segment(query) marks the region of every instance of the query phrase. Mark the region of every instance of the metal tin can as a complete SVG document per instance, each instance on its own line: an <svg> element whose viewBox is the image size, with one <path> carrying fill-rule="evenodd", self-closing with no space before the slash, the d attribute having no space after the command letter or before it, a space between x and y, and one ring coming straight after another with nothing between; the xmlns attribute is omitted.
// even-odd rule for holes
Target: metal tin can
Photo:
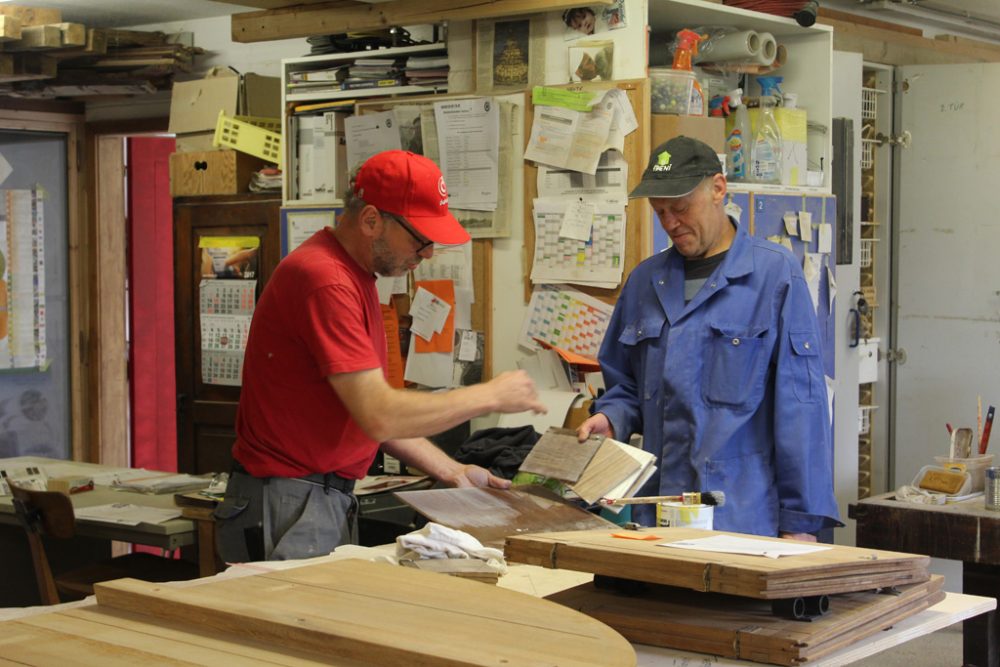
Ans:
<svg viewBox="0 0 1000 667"><path fill-rule="evenodd" d="M1000 511L1000 467L988 467L985 471L985 509L996 511Z"/></svg>

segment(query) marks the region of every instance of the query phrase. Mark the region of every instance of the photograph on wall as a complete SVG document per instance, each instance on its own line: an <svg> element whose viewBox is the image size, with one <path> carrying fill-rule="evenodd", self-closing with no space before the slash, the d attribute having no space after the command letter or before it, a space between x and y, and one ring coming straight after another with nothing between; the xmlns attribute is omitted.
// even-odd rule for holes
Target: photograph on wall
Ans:
<svg viewBox="0 0 1000 667"><path fill-rule="evenodd" d="M613 79L613 43L609 40L604 40L597 42L581 43L568 47L569 57L569 73L571 82L608 81Z"/></svg>
<svg viewBox="0 0 1000 667"><path fill-rule="evenodd" d="M562 17L564 25L564 39L571 40L586 36L590 36L625 27L624 0L617 0L609 6L581 6L569 8L563 12Z"/></svg>
<svg viewBox="0 0 1000 667"><path fill-rule="evenodd" d="M497 22L494 26L493 55L493 82L495 87L525 87L528 83L529 61L529 20Z"/></svg>
<svg viewBox="0 0 1000 667"><path fill-rule="evenodd" d="M203 237L198 241L201 252L201 262L200 277L205 278L254 280L258 274L258 253L260 242L258 237L235 237Z"/></svg>

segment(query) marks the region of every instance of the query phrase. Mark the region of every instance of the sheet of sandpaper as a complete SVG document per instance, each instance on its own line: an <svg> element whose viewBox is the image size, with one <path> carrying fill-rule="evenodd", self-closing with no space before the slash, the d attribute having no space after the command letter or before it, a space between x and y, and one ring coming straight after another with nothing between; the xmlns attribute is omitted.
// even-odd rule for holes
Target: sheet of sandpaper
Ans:
<svg viewBox="0 0 1000 667"><path fill-rule="evenodd" d="M550 427L535 444L519 468L519 471L532 473L571 483L577 482L588 465L594 457L603 441L604 437L594 437L580 443L574 430Z"/></svg>
<svg viewBox="0 0 1000 667"><path fill-rule="evenodd" d="M555 531L603 529L617 530L619 526L569 503L547 489L537 486L523 486L505 490L486 488L453 488L395 492L399 499L433 522L471 534L485 545L502 549L506 536Z"/></svg>

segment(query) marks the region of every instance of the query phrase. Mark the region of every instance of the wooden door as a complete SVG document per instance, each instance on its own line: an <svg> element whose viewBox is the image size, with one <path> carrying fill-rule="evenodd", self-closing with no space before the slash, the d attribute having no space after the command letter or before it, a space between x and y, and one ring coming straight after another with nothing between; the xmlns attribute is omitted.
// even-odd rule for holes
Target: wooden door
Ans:
<svg viewBox="0 0 1000 667"><path fill-rule="evenodd" d="M271 196L239 196L179 198L174 201L176 383L177 387L178 470L191 473L224 472L230 469L236 412L240 394L240 387L205 383L202 374L200 295L202 275L202 240L208 237L252 237L258 239L256 293L257 299L280 258L280 235L279 230L280 200Z"/></svg>

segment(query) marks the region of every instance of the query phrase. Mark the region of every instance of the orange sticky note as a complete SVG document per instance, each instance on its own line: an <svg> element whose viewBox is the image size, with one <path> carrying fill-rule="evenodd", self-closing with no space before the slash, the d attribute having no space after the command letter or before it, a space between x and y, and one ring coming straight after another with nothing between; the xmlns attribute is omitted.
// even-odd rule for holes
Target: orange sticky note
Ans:
<svg viewBox="0 0 1000 667"><path fill-rule="evenodd" d="M661 537L656 535L645 533L631 532L633 533L616 533L612 534L612 537L616 538L645 541L650 541L662 539Z"/></svg>
<svg viewBox="0 0 1000 667"><path fill-rule="evenodd" d="M455 297L454 284L453 280L432 280L428 281L415 281L415 289L422 287L450 305L451 307L443 328L440 333L435 333L430 340L426 341L419 336L415 336L417 353L436 352L452 352L454 345L454 320L456 299Z"/></svg>
<svg viewBox="0 0 1000 667"><path fill-rule="evenodd" d="M386 334L388 353L387 359L388 363L385 372L387 381L393 388L404 388L404 376L399 335L399 329L398 314L390 298L390 305L381 305L383 321Z"/></svg>

